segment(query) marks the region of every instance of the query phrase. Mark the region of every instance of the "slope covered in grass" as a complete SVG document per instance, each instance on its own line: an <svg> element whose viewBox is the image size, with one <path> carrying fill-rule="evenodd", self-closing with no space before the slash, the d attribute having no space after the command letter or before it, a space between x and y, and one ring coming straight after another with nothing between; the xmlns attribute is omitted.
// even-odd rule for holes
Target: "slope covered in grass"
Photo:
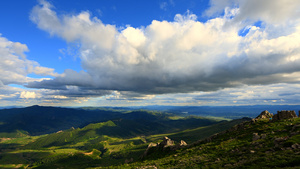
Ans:
<svg viewBox="0 0 300 169"><path fill-rule="evenodd" d="M185 130L186 129L193 129L199 127L220 123L219 121L197 117L186 117L175 120L170 119L168 115L164 113L156 113L144 111L135 111L123 114L118 119L110 120L106 122L96 123L92 123L82 128L71 128L67 130L62 131L58 131L57 133L50 134L37 140L33 143L27 145L27 148L35 149L46 148L54 146L74 145L80 142L87 142L86 144L95 139L103 141L103 136L118 138L130 138L138 136L144 136L161 133L167 133Z"/></svg>
<svg viewBox="0 0 300 169"><path fill-rule="evenodd" d="M0 167L14 166L12 168L20 164L30 167L28 168L43 166L43 167L56 165L59 169L60 165L66 167L74 166L70 164L72 160L78 159L73 164L77 164L81 166L107 166L124 163L127 158L132 158L138 160L151 140L159 140L157 134L167 135L169 133L174 133L189 129L191 130L202 127L223 123L217 120L198 117L183 117L167 113L144 111L140 111L116 112L111 120L97 123L91 123L83 127L71 127L66 130L61 130L51 134L36 136L24 135L23 137L7 138L0 139L0 145L1 149L0 156ZM80 164L77 163L80 159Z"/></svg>
<svg viewBox="0 0 300 169"><path fill-rule="evenodd" d="M154 153L147 156L145 160L141 162L137 162L120 166L122 168L145 168L149 167L166 168L282 168L286 167L291 168L300 168L300 118L291 119L278 121L260 120L254 123L252 122L244 122L226 131L190 145L185 148L174 151Z"/></svg>
<svg viewBox="0 0 300 169"><path fill-rule="evenodd" d="M121 112L105 110L95 110L95 111L79 109L69 108L52 107L36 106L32 106L30 107L22 108L4 109L0 110L0 137L5 137L9 132L11 136L18 131L26 131L30 135L37 135L46 134L68 129L72 127L76 128L94 122L99 122L106 121L113 118L121 114Z"/></svg>

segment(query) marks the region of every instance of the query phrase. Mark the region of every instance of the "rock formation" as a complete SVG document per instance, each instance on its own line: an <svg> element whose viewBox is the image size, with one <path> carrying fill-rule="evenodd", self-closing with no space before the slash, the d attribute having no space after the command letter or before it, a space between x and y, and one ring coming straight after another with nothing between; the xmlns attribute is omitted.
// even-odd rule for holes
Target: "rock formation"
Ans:
<svg viewBox="0 0 300 169"><path fill-rule="evenodd" d="M131 159L125 159L125 164L126 164L130 163L134 161L133 158L129 158Z"/></svg>
<svg viewBox="0 0 300 169"><path fill-rule="evenodd" d="M262 134L260 135L257 133L253 133L252 141L255 141L261 139L266 139L267 137L267 135L266 134Z"/></svg>
<svg viewBox="0 0 300 169"><path fill-rule="evenodd" d="M284 110L282 111L277 111L277 114L274 115L273 118L274 121L279 120L286 119L297 118L296 112L292 110L293 111L289 110Z"/></svg>
<svg viewBox="0 0 300 169"><path fill-rule="evenodd" d="M142 157L143 158L152 153L153 152L158 151L162 152L164 151L168 151L172 150L170 151L176 150L183 147L187 146L187 143L185 141L181 140L180 143L179 143L175 145L174 141L167 137L164 137L162 142L158 143L150 143L147 148Z"/></svg>
<svg viewBox="0 0 300 169"><path fill-rule="evenodd" d="M255 141L261 138L260 137L258 134L258 133L253 133L253 136L252 141Z"/></svg>
<svg viewBox="0 0 300 169"><path fill-rule="evenodd" d="M268 119L273 117L273 114L269 112L266 110L262 112L261 111L260 115L255 118L256 119Z"/></svg>
<svg viewBox="0 0 300 169"><path fill-rule="evenodd" d="M155 148L160 144L158 143L150 143L147 148L142 157L144 157L148 155L151 150L153 150L153 148Z"/></svg>
<svg viewBox="0 0 300 169"><path fill-rule="evenodd" d="M182 139L179 145L181 148L183 146L187 146L187 143L184 141Z"/></svg>
<svg viewBox="0 0 300 169"><path fill-rule="evenodd" d="M161 148L165 148L167 147L174 146L175 145L173 140L169 139L168 137L164 137L163 141L159 144L160 149Z"/></svg>

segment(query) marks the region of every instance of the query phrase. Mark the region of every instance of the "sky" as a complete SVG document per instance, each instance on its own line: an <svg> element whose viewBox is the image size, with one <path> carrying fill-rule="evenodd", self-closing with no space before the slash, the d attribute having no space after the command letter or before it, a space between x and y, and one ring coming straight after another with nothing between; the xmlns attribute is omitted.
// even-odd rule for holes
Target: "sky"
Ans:
<svg viewBox="0 0 300 169"><path fill-rule="evenodd" d="M149 1L127 0L11 0L0 2L0 106L28 106L32 105L59 106L136 106L159 105L184 106L265 105L296 105L300 103L300 0L155 0Z"/></svg>

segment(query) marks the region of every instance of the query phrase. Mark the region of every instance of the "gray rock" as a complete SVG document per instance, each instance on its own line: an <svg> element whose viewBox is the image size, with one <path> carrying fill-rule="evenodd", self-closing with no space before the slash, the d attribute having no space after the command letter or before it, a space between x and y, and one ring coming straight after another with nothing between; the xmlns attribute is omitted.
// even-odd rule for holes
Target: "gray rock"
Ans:
<svg viewBox="0 0 300 169"><path fill-rule="evenodd" d="M179 149L181 144L184 145L184 143L187 145L184 141L181 141L181 143L176 145L175 147L174 141L168 138L169 137L164 137L162 142L160 143L150 143L147 148L143 155L142 154L142 158L143 158L149 155L150 154L152 153L150 152L157 151L174 150L178 149L178 147ZM166 149L167 148L169 149Z"/></svg>
<svg viewBox="0 0 300 169"><path fill-rule="evenodd" d="M274 141L275 142L280 143L278 142L282 142L288 139L287 138L287 137L277 137L279 138L275 138Z"/></svg>
<svg viewBox="0 0 300 169"><path fill-rule="evenodd" d="M152 143L152 141L148 146L148 148L155 147L159 144L155 143Z"/></svg>
<svg viewBox="0 0 300 169"><path fill-rule="evenodd" d="M258 134L259 133L253 133L252 141L255 141L261 138L260 137Z"/></svg>
<svg viewBox="0 0 300 169"><path fill-rule="evenodd" d="M146 157L149 153L150 149L156 148L158 145L158 143L150 143L147 148L142 157Z"/></svg>
<svg viewBox="0 0 300 169"><path fill-rule="evenodd" d="M273 117L273 114L272 114L266 110L262 112L261 113L261 114L254 119L268 119Z"/></svg>
<svg viewBox="0 0 300 169"><path fill-rule="evenodd" d="M296 143L297 144L294 144L290 147L294 149L299 149L300 147L300 145Z"/></svg>
<svg viewBox="0 0 300 169"><path fill-rule="evenodd" d="M179 146L183 147L181 146L187 146L187 143L185 141L181 140Z"/></svg>
<svg viewBox="0 0 300 169"><path fill-rule="evenodd" d="M164 148L168 147L173 146L175 145L173 140L169 139L168 137L164 137L163 141L159 144L159 147L163 147Z"/></svg>
<svg viewBox="0 0 300 169"><path fill-rule="evenodd" d="M125 164L127 164L133 162L133 158L129 159L130 160L126 159L125 160Z"/></svg>
<svg viewBox="0 0 300 169"><path fill-rule="evenodd" d="M284 110L280 111L277 111L277 114L274 115L273 118L274 121L279 120L287 119L296 118L298 117L295 112L294 110Z"/></svg>

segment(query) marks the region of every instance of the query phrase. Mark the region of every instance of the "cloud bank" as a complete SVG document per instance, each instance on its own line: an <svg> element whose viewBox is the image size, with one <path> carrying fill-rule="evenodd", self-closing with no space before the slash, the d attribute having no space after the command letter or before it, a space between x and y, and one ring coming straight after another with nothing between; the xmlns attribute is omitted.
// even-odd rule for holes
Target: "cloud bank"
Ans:
<svg viewBox="0 0 300 169"><path fill-rule="evenodd" d="M40 66L37 62L30 60L27 59L25 53L29 51L27 46L18 42L12 42L5 38L0 34L0 61L1 59L0 66L0 87L4 85L15 84L21 84L19 85L25 84L29 82L35 81L38 79L35 79L27 77L27 74L33 73L39 75L48 76L46 75L54 76L58 76L56 75L58 74L54 73L54 69Z"/></svg>
<svg viewBox="0 0 300 169"><path fill-rule="evenodd" d="M178 14L174 17L174 21L161 21L155 20L149 25L136 28L129 26L123 29L113 25L103 23L100 19L93 17L87 10L78 14L62 15L57 15L52 5L46 1L40 1L40 4L33 8L30 18L41 29L70 43L80 43L79 54L83 71L79 72L68 70L53 79L29 82L27 87L34 88L41 88L57 90L64 95L68 95L69 88L77 88L71 92L75 95L80 95L87 91L101 96L114 91L139 93L143 95L177 93L185 93L201 91L211 91L248 85L268 85L280 83L299 83L300 59L300 26L299 11L300 1L286 0L269 0L261 1L257 0L249 1L243 0L239 1L233 0L220 1L211 0L211 8L204 13L212 18L204 23L197 21L197 16L188 11L184 15Z"/></svg>
<svg viewBox="0 0 300 169"><path fill-rule="evenodd" d="M26 89L21 86L31 82L37 82L43 80L47 78L33 78L28 76L28 74L33 74L43 76L50 76L55 77L59 75L53 71L55 69L40 66L38 62L32 60L28 60L25 53L29 51L28 46L19 42L14 42L10 41L4 37L0 33L0 95L1 105L23 105L35 99L44 97L44 99L48 97L42 95L43 91L31 90ZM37 103L36 99L34 103Z"/></svg>

